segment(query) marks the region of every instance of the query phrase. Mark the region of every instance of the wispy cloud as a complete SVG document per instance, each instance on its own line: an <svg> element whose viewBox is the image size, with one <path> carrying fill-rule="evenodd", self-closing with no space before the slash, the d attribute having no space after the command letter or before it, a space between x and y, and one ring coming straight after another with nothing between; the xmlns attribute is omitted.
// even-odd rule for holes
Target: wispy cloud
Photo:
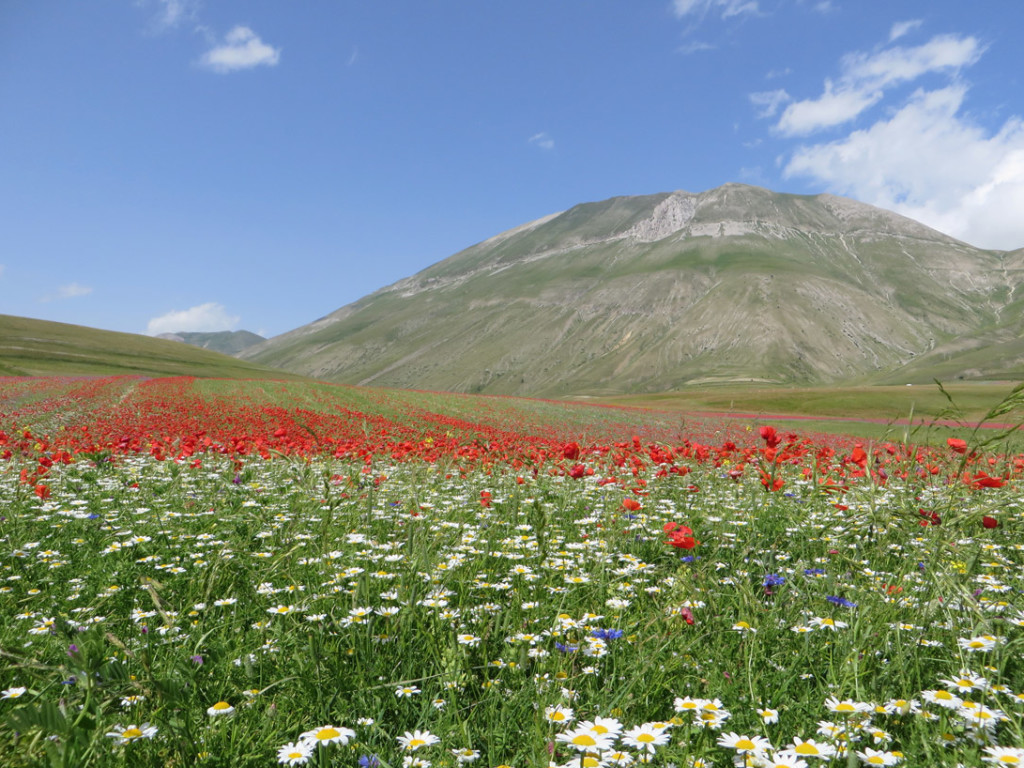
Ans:
<svg viewBox="0 0 1024 768"><path fill-rule="evenodd" d="M136 5L150 8L155 4L157 11L150 24L155 32L163 32L177 28L187 21L194 20L197 14L197 0L145 0L137 0Z"/></svg>
<svg viewBox="0 0 1024 768"><path fill-rule="evenodd" d="M753 93L748 96L753 105L758 108L757 116L760 118L767 118L772 117L776 114L783 104L791 101L791 97L785 89L779 89L771 91Z"/></svg>
<svg viewBox="0 0 1024 768"><path fill-rule="evenodd" d="M45 303L84 296L92 293L92 287L73 282L58 287L54 293L48 294L38 300Z"/></svg>
<svg viewBox="0 0 1024 768"><path fill-rule="evenodd" d="M677 17L697 16L702 17L711 14L721 15L722 20L749 13L759 13L759 8L757 0L672 0L672 10Z"/></svg>
<svg viewBox="0 0 1024 768"><path fill-rule="evenodd" d="M791 102L782 113L775 128L784 136L804 136L849 122L882 100L887 89L912 81L928 73L943 72L955 74L959 70L976 62L985 50L975 37L940 34L921 46L910 47L894 46L870 53L850 53L841 60L841 74L838 80L826 79L821 96Z"/></svg>
<svg viewBox="0 0 1024 768"><path fill-rule="evenodd" d="M921 26L923 22L919 19L895 22L890 29L889 42L893 42L898 39L908 34L908 33Z"/></svg>
<svg viewBox="0 0 1024 768"><path fill-rule="evenodd" d="M264 43L254 31L246 26L239 25L231 29L227 34L222 44L217 45L205 53L200 60L200 66L221 74L229 73L261 66L276 66L280 59L280 50Z"/></svg>
<svg viewBox="0 0 1024 768"><path fill-rule="evenodd" d="M554 140L545 132L539 132L530 137L528 142L544 150L553 150L555 146Z"/></svg>
<svg viewBox="0 0 1024 768"><path fill-rule="evenodd" d="M833 191L896 211L978 246L1003 249L1024 248L1024 222L1018 213L1024 209L1024 120L1013 116L995 133L987 132L960 112L967 88L961 84L930 91L919 90L890 117L836 141L802 147L795 152L783 170L786 177L805 176L825 184Z"/></svg>
<svg viewBox="0 0 1024 768"><path fill-rule="evenodd" d="M190 332L235 330L240 322L240 317L229 314L222 304L214 302L210 302L182 310L174 310L150 320L147 326L147 335L156 335L164 333Z"/></svg>
<svg viewBox="0 0 1024 768"><path fill-rule="evenodd" d="M717 47L712 44L702 41L692 41L678 47L678 51L684 55L688 55L704 51L713 50Z"/></svg>
<svg viewBox="0 0 1024 768"><path fill-rule="evenodd" d="M782 158L785 178L804 177L822 185L827 190L901 213L980 247L1003 249L1024 248L1024 220L1018 213L1024 209L1024 119L1013 115L993 130L980 126L963 108L970 87L958 76L961 70L977 62L986 49L972 36L942 35L916 47L891 46L871 53L853 53L840 59L841 76L836 82L826 81L823 94L815 98L790 102L778 119L775 131L783 136L804 137L804 143ZM887 112L866 126L825 141L809 141L805 138L825 129L833 130L863 115L870 106L883 103ZM895 85L910 83L926 75L946 74L946 83L922 88L893 99ZM781 101L769 93L751 95L752 104L768 118Z"/></svg>

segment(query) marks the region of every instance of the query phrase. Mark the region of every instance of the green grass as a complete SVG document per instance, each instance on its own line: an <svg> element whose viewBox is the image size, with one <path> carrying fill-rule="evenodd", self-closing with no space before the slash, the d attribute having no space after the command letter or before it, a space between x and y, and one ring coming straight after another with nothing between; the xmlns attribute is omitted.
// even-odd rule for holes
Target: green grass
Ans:
<svg viewBox="0 0 1024 768"><path fill-rule="evenodd" d="M966 738L962 718L923 700L923 691L947 688L964 667L1007 693L980 688L960 697L1019 714L1022 630L977 603L963 604L983 573L1011 593L985 592L984 600L1015 599L1021 573L1020 510L1013 495L982 496L936 485L926 491L945 528L918 528L921 485L857 486L845 497L846 512L784 467L790 495L765 494L756 478L738 484L698 467L687 479L703 491L672 480L650 481L638 516L625 516L622 489L548 476L520 485L514 474L452 473L422 464L378 462L369 477L357 465L335 462L249 461L241 473L229 460L207 457L199 470L142 457L106 467L80 462L47 478L56 495L44 506L17 483L18 462L7 464L0 483L4 505L0 640L6 665L0 687L23 694L0 703L9 728L0 735L8 766L266 766L282 746L326 725L353 730L347 744L314 749L310 765L353 766L360 755L376 755L384 768L396 768L409 756L456 768L453 750L474 750L482 766L578 765L578 757L557 738L572 726L548 719L556 706L572 709L574 719L613 718L627 729L658 721L675 723L654 763L683 765L697 757L726 766L735 752L716 743L727 732L765 737L778 749L800 736L830 748L843 741L818 735L819 721L831 721L860 749L902 751L908 765L977 765L981 747ZM693 550L674 550L663 542L665 522L686 523L702 543ZM997 744L1021 745L1020 720L1012 719L992 731ZM958 642L988 633L1001 640L989 653L966 653ZM417 729L439 740L411 753L397 739ZM990 505L1000 505L1004 528L988 533L977 522ZM147 723L155 735L124 744L109 734ZM856 717L829 710L832 699L868 709ZM911 701L934 717L900 714L896 699ZM234 707L230 716L206 714L217 701ZM716 728L703 728L689 706L713 718ZM615 638L592 644L593 630L614 630ZM490 508L478 503L484 489L492 494ZM849 765L839 757L817 765ZM940 747L946 731L958 741ZM868 728L886 733L876 744Z"/></svg>
<svg viewBox="0 0 1024 768"><path fill-rule="evenodd" d="M770 387L723 385L694 387L672 392L593 399L587 401L653 408L704 412L811 417L838 424L837 418L885 424L911 420L948 418L955 415L966 421L977 421L1009 394L1015 385L1005 382L947 383L940 389L937 385L893 386ZM950 413L954 405L959 414ZM953 401L943 394L943 388Z"/></svg>
<svg viewBox="0 0 1024 768"><path fill-rule="evenodd" d="M107 331L67 324L4 315L0 315L0 376L137 375L150 377L165 376L187 376L241 378L271 378L296 380L302 377L181 343L137 335Z"/></svg>

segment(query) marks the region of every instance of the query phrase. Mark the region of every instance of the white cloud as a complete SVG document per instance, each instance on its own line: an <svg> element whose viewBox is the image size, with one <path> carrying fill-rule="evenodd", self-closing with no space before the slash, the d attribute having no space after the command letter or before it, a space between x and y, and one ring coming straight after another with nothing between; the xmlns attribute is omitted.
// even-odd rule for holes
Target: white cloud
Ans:
<svg viewBox="0 0 1024 768"><path fill-rule="evenodd" d="M839 125L853 119L863 111L881 100L884 92L877 90L868 93L858 89L842 88L837 91L829 80L825 82L825 91L820 97L791 103L785 109L776 126L777 130L787 136L806 135L827 128Z"/></svg>
<svg viewBox="0 0 1024 768"><path fill-rule="evenodd" d="M716 46L703 41L693 41L680 46L677 50L684 55L688 55L709 50L714 50Z"/></svg>
<svg viewBox="0 0 1024 768"><path fill-rule="evenodd" d="M985 50L976 38L968 36L939 35L922 45L910 48L895 46L868 54L861 52L845 55L841 61L842 74L838 82L826 79L821 97L791 102L783 112L775 128L785 136L802 136L849 122L883 99L886 89L914 80L926 74L938 72L954 73L976 62Z"/></svg>
<svg viewBox="0 0 1024 768"><path fill-rule="evenodd" d="M1024 122L1018 117L1009 118L996 133L987 132L960 112L968 88L961 83L930 91L918 90L890 116L839 140L798 148L784 168L785 177L804 176L825 184L832 191L899 212L976 246L1009 250L1024 247L1024 166Z"/></svg>
<svg viewBox="0 0 1024 768"><path fill-rule="evenodd" d="M280 49L271 47L265 43L248 27L239 25L230 30L225 37L224 43L209 50L200 59L200 65L215 72L223 74L263 65L275 66L280 58Z"/></svg>
<svg viewBox="0 0 1024 768"><path fill-rule="evenodd" d="M72 298L87 295L93 292L91 287L82 285L77 283L69 283L58 287L57 298L61 299Z"/></svg>
<svg viewBox="0 0 1024 768"><path fill-rule="evenodd" d="M161 13L158 19L158 24L163 27L173 28L192 15L193 11L187 0L158 0L161 9Z"/></svg>
<svg viewBox="0 0 1024 768"><path fill-rule="evenodd" d="M892 42L904 36L915 29L921 26L923 22L919 19L895 22L890 29L889 42Z"/></svg>
<svg viewBox="0 0 1024 768"><path fill-rule="evenodd" d="M39 299L40 302L47 303L52 301L69 299L87 295L92 293L93 288L73 282L59 286L55 293L45 295Z"/></svg>
<svg viewBox="0 0 1024 768"><path fill-rule="evenodd" d="M748 95L753 105L759 108L757 115L760 118L773 117L778 111L783 104L791 100L790 95L783 89L777 89L777 90L755 93Z"/></svg>
<svg viewBox="0 0 1024 768"><path fill-rule="evenodd" d="M691 15L697 15L704 16L709 13L720 13L723 19L741 15L747 13L757 13L759 9L757 0L673 0L672 5L673 11L677 17L681 18Z"/></svg>
<svg viewBox="0 0 1024 768"><path fill-rule="evenodd" d="M844 79L855 86L860 85L873 88L881 88L915 79L929 72L955 70L974 64L984 52L984 48L976 38L951 35L939 35L922 45L909 48L897 46L870 55L862 53L851 54L843 59Z"/></svg>
<svg viewBox="0 0 1024 768"><path fill-rule="evenodd" d="M550 150L554 149L555 143L553 139L545 132L540 132L530 137L528 142L545 150Z"/></svg>
<svg viewBox="0 0 1024 768"><path fill-rule="evenodd" d="M154 0L158 11L151 24L154 32L161 32L177 28L185 21L194 19L196 15L196 0ZM150 0L136 0L136 6L151 6Z"/></svg>
<svg viewBox="0 0 1024 768"><path fill-rule="evenodd" d="M174 310L149 321L146 332L149 336L165 333L211 331L235 330L240 322L240 317L229 314L223 305L215 302L210 302L182 310Z"/></svg>

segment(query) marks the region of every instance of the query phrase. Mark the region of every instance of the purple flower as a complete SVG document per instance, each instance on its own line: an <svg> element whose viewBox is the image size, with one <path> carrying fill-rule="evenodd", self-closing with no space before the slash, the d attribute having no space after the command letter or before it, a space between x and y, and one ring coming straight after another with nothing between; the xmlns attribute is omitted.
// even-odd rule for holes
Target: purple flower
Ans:
<svg viewBox="0 0 1024 768"><path fill-rule="evenodd" d="M191 661L198 666L201 666L204 662L203 656L198 654L191 657Z"/></svg>
<svg viewBox="0 0 1024 768"><path fill-rule="evenodd" d="M856 608L858 605L840 596L826 596L826 600L836 605L849 608Z"/></svg>
<svg viewBox="0 0 1024 768"><path fill-rule="evenodd" d="M762 586L769 587L779 586L785 583L785 577L775 574L767 574L764 578Z"/></svg>

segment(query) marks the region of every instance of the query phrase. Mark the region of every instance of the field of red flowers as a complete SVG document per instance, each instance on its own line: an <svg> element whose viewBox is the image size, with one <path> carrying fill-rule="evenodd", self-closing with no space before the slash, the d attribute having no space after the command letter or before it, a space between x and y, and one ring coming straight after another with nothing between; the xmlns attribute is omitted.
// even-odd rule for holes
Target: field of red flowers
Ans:
<svg viewBox="0 0 1024 768"><path fill-rule="evenodd" d="M521 399L279 382L172 378L150 379L120 376L105 378L0 378L0 456L9 458L15 451L40 455L39 478L51 461L72 462L80 454L109 457L145 454L163 460L200 462L208 452L243 461L250 456L330 457L362 460L368 468L378 459L441 462L468 469L497 468L501 471L575 475L600 473L607 481L629 486L651 466L662 475L685 474L693 463L725 466L735 479L746 472L759 473L767 490L779 491L784 485L773 469L780 465L800 465L802 474L825 486L842 487L863 477L883 485L890 476L947 478L956 475L970 485L996 487L1024 472L1024 456L983 455L966 451L966 441L953 437L940 449L891 443L872 444L849 437L819 434L778 433L770 426L730 418L684 417L674 412Z"/></svg>
<svg viewBox="0 0 1024 768"><path fill-rule="evenodd" d="M994 450L979 433L926 446L784 431L758 420L543 401L269 381L114 377L0 379L0 752L12 766L221 765L353 765L413 768L552 766L607 768L652 762L688 766L925 765L950 768L1024 762L1020 647L1024 640L1022 509L1018 499L1024 456Z"/></svg>

